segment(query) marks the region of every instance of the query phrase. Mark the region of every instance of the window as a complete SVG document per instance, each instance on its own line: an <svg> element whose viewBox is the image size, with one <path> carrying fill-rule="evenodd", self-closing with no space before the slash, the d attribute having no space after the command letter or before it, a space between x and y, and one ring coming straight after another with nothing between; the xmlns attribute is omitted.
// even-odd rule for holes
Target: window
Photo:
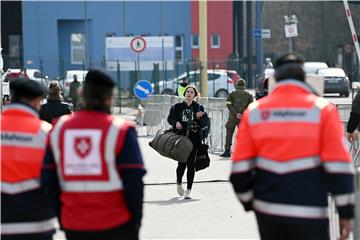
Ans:
<svg viewBox="0 0 360 240"><path fill-rule="evenodd" d="M199 35L197 34L193 34L191 37L191 44L193 49L198 49L199 47Z"/></svg>
<svg viewBox="0 0 360 240"><path fill-rule="evenodd" d="M42 78L41 73L39 71L35 71L34 73L34 77L37 78Z"/></svg>
<svg viewBox="0 0 360 240"><path fill-rule="evenodd" d="M220 75L218 74L208 73L208 80L214 80L220 78Z"/></svg>
<svg viewBox="0 0 360 240"><path fill-rule="evenodd" d="M176 60L183 60L183 36L181 35L176 35L175 38L175 56Z"/></svg>
<svg viewBox="0 0 360 240"><path fill-rule="evenodd" d="M74 64L83 64L83 63L85 60L85 35L81 33L74 33L72 34L71 35L71 63Z"/></svg>
<svg viewBox="0 0 360 240"><path fill-rule="evenodd" d="M197 74L190 74L189 79L189 83L194 83L199 81L200 77L200 75L196 73Z"/></svg>
<svg viewBox="0 0 360 240"><path fill-rule="evenodd" d="M220 38L219 34L215 33L214 32L211 36L211 48L220 48Z"/></svg>
<svg viewBox="0 0 360 240"><path fill-rule="evenodd" d="M9 53L10 57L20 57L21 48L22 44L22 40L21 35L11 35L13 34L9 35Z"/></svg>

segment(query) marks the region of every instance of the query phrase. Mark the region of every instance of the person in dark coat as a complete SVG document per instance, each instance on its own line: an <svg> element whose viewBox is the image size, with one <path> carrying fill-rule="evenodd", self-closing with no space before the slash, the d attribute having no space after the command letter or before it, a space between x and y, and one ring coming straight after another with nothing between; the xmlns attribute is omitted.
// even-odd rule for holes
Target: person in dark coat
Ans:
<svg viewBox="0 0 360 240"><path fill-rule="evenodd" d="M203 106L194 101L194 98L198 96L197 90L195 86L188 85L185 90L184 93L185 100L172 106L170 110L169 115L167 119L169 124L172 125L173 129L176 129L180 135L187 135L191 141L193 145L193 149L186 163L178 162L178 166L176 170L177 180L177 191L179 195L184 197L184 199L191 199L190 195L195 174L195 160L196 154L201 144L201 128L206 127L209 120ZM185 172L186 167L187 169L187 189L185 192L182 186L182 178Z"/></svg>
<svg viewBox="0 0 360 240"><path fill-rule="evenodd" d="M72 113L71 112L71 108L69 104L64 102L63 103L63 98L61 94L61 89L58 83L54 81L50 83L49 88L49 94L47 99L47 103L46 103L41 106L40 113L40 119L41 119L50 123L52 123L53 119L57 118L63 115Z"/></svg>
<svg viewBox="0 0 360 240"><path fill-rule="evenodd" d="M349 119L347 125L347 131L346 135L349 142L352 143L357 137L357 135L355 131L360 122L360 90L356 95L352 103L352 106Z"/></svg>
<svg viewBox="0 0 360 240"><path fill-rule="evenodd" d="M70 84L69 91L69 96L73 105L73 110L75 111L80 110L79 106L80 100L79 92L79 88L81 88L81 83L79 82L76 74L73 75L73 80Z"/></svg>

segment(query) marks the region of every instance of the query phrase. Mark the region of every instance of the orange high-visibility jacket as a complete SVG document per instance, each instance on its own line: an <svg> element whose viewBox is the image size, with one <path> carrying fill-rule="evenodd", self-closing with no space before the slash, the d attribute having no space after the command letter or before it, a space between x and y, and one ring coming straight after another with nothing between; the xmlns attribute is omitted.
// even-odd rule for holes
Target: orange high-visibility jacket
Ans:
<svg viewBox="0 0 360 240"><path fill-rule="evenodd" d="M237 134L235 148L232 157L232 172L230 178L238 197L243 204L246 210L253 210L258 214L296 221L305 221L309 220L326 221L328 213L327 205L328 191L333 195L341 218L352 218L354 201L353 170L350 156L345 144L344 131L335 106L323 98L314 95L304 83L294 80L288 80L278 83L272 94L250 105L244 114Z"/></svg>
<svg viewBox="0 0 360 240"><path fill-rule="evenodd" d="M1 235L26 234L37 234L48 233L55 230L55 219L52 214L47 200L40 186L40 173L45 151L47 135L52 126L48 123L40 120L36 111L29 106L19 103L7 105L1 116L1 205L2 213Z"/></svg>

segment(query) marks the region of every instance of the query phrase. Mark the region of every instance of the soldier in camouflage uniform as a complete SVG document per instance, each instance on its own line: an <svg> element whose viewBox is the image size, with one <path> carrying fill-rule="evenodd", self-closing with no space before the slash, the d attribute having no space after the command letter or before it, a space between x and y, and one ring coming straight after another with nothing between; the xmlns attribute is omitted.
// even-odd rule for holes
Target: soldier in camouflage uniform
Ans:
<svg viewBox="0 0 360 240"><path fill-rule="evenodd" d="M245 90L245 79L240 79L236 86L236 90L229 94L227 98L226 104L229 111L228 121L225 126L226 128L226 135L225 152L219 156L224 157L230 157L230 152L232 143L233 135L235 128L239 123L243 112L252 101L253 103L253 99L252 95Z"/></svg>

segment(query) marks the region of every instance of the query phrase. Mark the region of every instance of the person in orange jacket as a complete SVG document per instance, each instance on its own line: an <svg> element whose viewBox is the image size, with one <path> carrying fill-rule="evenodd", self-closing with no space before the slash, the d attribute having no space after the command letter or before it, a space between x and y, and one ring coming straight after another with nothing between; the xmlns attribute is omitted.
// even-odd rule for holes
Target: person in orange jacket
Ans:
<svg viewBox="0 0 360 240"><path fill-rule="evenodd" d="M47 135L52 125L39 119L38 112L40 108L42 99L47 90L40 84L32 80L15 80L10 82L11 99L11 103L5 106L4 110L1 115L1 239L6 240L31 240L35 239L42 240L50 240L55 231L55 227L56 219L50 208L50 203L46 197L40 184L40 172L45 151Z"/></svg>
<svg viewBox="0 0 360 240"><path fill-rule="evenodd" d="M328 101L314 94L311 89L305 82L305 73L303 69L303 61L296 54L286 54L278 59L275 64L275 78L278 84L269 95L256 102L251 104L245 112L238 131L235 148L232 157L232 171L230 179L237 196L247 211L253 210L256 214L260 235L263 240L300 239L329 240L328 200L328 193L333 195L340 219L340 240L347 239L352 228L351 220L354 216L354 205L355 201L353 175L354 170L349 153L345 144L344 130L341 124L336 107Z"/></svg>

